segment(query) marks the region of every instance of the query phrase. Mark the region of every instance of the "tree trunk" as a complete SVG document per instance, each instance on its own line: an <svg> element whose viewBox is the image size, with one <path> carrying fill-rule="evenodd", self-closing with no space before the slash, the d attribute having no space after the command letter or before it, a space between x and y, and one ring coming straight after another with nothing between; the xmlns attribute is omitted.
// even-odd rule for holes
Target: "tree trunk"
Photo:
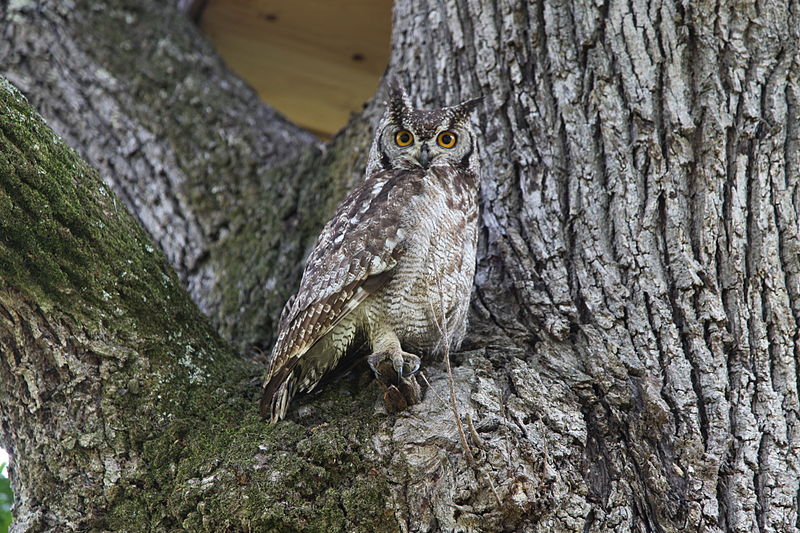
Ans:
<svg viewBox="0 0 800 533"><path fill-rule="evenodd" d="M439 106L482 94L482 232L467 350L453 355L452 382L439 362L424 363L429 386L422 403L394 417L381 413L378 388L365 385L359 369L328 384L320 394L297 399L287 421L268 427L257 419L255 404L261 367L237 358L205 325L133 222L82 163L52 138L7 84L0 87L0 202L0 409L3 443L11 449L16 505L15 531L112 530L145 531L680 531L783 532L798 528L800 300L800 137L798 127L800 12L790 2L711 3L435 2L397 2L389 74L403 81L418 105ZM56 130L96 168L157 243L215 329L248 358L250 346L268 350L279 306L297 283L303 255L327 216L362 172L379 98L323 151L312 138L257 102L252 92L229 73L188 22L156 2L115 1L60 7L38 2L1 4L0 71L22 89ZM458 418L450 407L451 386Z"/></svg>

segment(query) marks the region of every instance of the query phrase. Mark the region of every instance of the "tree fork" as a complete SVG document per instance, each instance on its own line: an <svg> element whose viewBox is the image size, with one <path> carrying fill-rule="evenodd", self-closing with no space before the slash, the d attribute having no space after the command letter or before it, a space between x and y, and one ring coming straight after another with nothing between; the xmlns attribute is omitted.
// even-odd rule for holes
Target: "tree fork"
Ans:
<svg viewBox="0 0 800 533"><path fill-rule="evenodd" d="M161 249L193 299L223 337L243 350L254 345L266 348L272 340L272 325L291 289L282 279L297 277L306 247L360 172L349 157L336 157L343 153L359 154L353 145L368 145L368 123L354 126L323 153L318 140L263 104L252 89L230 72L198 29L173 5L146 0L77 1L71 4L39 1L0 3L0 72L22 91L54 130L100 173L102 180L109 185ZM91 94L74 87L92 87Z"/></svg>
<svg viewBox="0 0 800 533"><path fill-rule="evenodd" d="M161 468L135 486L162 528L216 527L214 508L235 529L256 524L278 530L358 530L354 516L394 516L376 523L407 530L616 531L782 532L797 526L800 431L798 420L799 230L800 16L793 2L495 2L410 0L395 3L391 73L406 82L416 105L435 107L485 94L481 239L470 329L474 351L453 355L453 383L458 411L471 420L482 445L474 447L479 473L464 461L450 407L436 399L450 395L445 375L437 368L425 369L432 387L421 404L392 419L373 413L371 389L352 391L344 380L317 397L302 399L275 439L249 423L248 408L232 409L219 440L199 438L191 423L143 447ZM215 322L226 338L267 346L282 298L297 279L302 253L327 215L316 206L359 178L370 118L354 122L326 153L306 146L273 168L251 116L255 98L243 96L201 51L194 31L164 15L169 9L150 1L110 0L95 10L80 0L73 11L51 2L1 3L0 64L48 116L72 130L71 142L99 162L145 159L140 168L171 168L168 138L182 162L197 162L196 152L212 146L213 157L183 170L197 181L186 189L213 202L198 210L182 202L186 220L209 216L209 235L218 235L224 293ZM117 113L134 111L139 151L119 150L121 134L77 105L52 110L55 102L106 102L110 93ZM238 205L239 222L225 224L226 203L202 195L232 175L243 185L222 189L257 200ZM205 74L239 103L213 109L213 121L201 106ZM247 129L230 144L213 143L215 123ZM67 69L53 80L41 67L51 49ZM261 495L276 490L288 491L286 505L271 504ZM157 191L175 175L142 173ZM158 98L172 74L179 90L173 100ZM131 39L151 46L142 56L129 52ZM277 199L269 187L293 185L292 193ZM202 466L230 448L215 471ZM280 202L278 210L263 209L264 199ZM97 40L85 25L104 27ZM312 502L310 486L327 495ZM501 507L484 478L493 479ZM136 500L126 500L135 517Z"/></svg>
<svg viewBox="0 0 800 533"><path fill-rule="evenodd" d="M15 487L14 531L186 529L216 531L226 527L287 528L285 521L302 519L324 528L388 531L382 512L382 479L367 474L367 465L357 454L365 431L374 431L374 422L354 417L342 427L309 431L291 423L270 429L260 421L255 406L263 367L240 359L215 334L186 293L160 253L94 171L52 133L7 80L0 81L0 270L0 441L13 455L11 475ZM353 397L333 398L328 405L310 411L304 421L318 427L325 414L352 408ZM301 487L283 490L269 479L279 474ZM326 465L323 459L345 460L346 471ZM298 447L305 450L289 461L280 458ZM332 508L353 512L349 517L329 513ZM241 516L229 516L237 498ZM354 404L369 401L370 394L362 394ZM339 485L346 472L348 482L343 490Z"/></svg>

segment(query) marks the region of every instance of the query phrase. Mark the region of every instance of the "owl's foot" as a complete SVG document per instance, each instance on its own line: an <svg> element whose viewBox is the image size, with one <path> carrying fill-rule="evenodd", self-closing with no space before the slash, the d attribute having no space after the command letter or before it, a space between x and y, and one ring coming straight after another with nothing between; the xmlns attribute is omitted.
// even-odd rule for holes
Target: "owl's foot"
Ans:
<svg viewBox="0 0 800 533"><path fill-rule="evenodd" d="M396 374L402 378L414 375L420 370L421 364L421 359L416 355L404 352L397 353L395 352L392 356L392 364Z"/></svg>
<svg viewBox="0 0 800 533"><path fill-rule="evenodd" d="M379 378L392 373L388 371L387 365L391 362L391 367L397 377L397 382L402 378L406 378L415 374L420 370L421 364L421 360L418 356L399 350L374 353L368 357L368 362L373 371Z"/></svg>
<svg viewBox="0 0 800 533"><path fill-rule="evenodd" d="M371 354L368 358L368 362L379 382L385 387L384 402L388 413L394 413L404 410L409 406L418 403L421 399L421 389L413 374L419 371L421 361L418 356L397 350L391 350Z"/></svg>

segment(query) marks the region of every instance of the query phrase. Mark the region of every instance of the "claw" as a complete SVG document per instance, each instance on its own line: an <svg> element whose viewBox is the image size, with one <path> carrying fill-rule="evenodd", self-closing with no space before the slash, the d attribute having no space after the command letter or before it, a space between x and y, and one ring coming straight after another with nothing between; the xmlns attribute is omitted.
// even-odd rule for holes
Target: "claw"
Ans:
<svg viewBox="0 0 800 533"><path fill-rule="evenodd" d="M391 359L394 370L399 379L403 374L404 359L402 352L395 352L391 354Z"/></svg>
<svg viewBox="0 0 800 533"><path fill-rule="evenodd" d="M372 354L368 356L368 362L376 376L382 376L386 380L391 372L388 367L391 366L398 380L414 375L420 370L421 364L421 359L415 355L398 350L390 352L385 351Z"/></svg>
<svg viewBox="0 0 800 533"><path fill-rule="evenodd" d="M385 388L384 401L388 413L395 413L403 410L409 406L418 403L422 397L420 387L413 375L419 371L422 362L418 356L404 352L399 350L383 351L368 355L368 362L374 373L378 382Z"/></svg>
<svg viewBox="0 0 800 533"><path fill-rule="evenodd" d="M422 363L418 356L404 352L396 352L391 355L392 365L398 377L408 377L418 372Z"/></svg>
<svg viewBox="0 0 800 533"><path fill-rule="evenodd" d="M421 359L417 356L412 354L404 353L404 362L402 376L407 377L415 374L420 371L421 365ZM410 371L405 369L410 368Z"/></svg>

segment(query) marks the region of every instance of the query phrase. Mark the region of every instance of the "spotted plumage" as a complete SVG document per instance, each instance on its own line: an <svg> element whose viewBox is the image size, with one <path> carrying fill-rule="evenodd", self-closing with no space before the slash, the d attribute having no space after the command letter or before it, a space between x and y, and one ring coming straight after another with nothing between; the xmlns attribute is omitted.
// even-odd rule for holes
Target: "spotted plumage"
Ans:
<svg viewBox="0 0 800 533"><path fill-rule="evenodd" d="M325 373L335 367L360 332L373 350L368 360L380 382L387 386L387 398L400 398L402 406L417 401L413 373L419 368L419 357L410 351L422 354L437 353L447 344L455 349L464 337L469 299L474 274L477 231L477 196L479 171L475 137L469 118L477 100L434 111L414 110L404 92L395 86L388 91L387 110L373 140L365 181L346 198L323 229L309 257L297 295L287 302L280 320L278 336L264 384L261 406L262 415L273 422L284 417L290 400L297 392L313 390Z"/></svg>

